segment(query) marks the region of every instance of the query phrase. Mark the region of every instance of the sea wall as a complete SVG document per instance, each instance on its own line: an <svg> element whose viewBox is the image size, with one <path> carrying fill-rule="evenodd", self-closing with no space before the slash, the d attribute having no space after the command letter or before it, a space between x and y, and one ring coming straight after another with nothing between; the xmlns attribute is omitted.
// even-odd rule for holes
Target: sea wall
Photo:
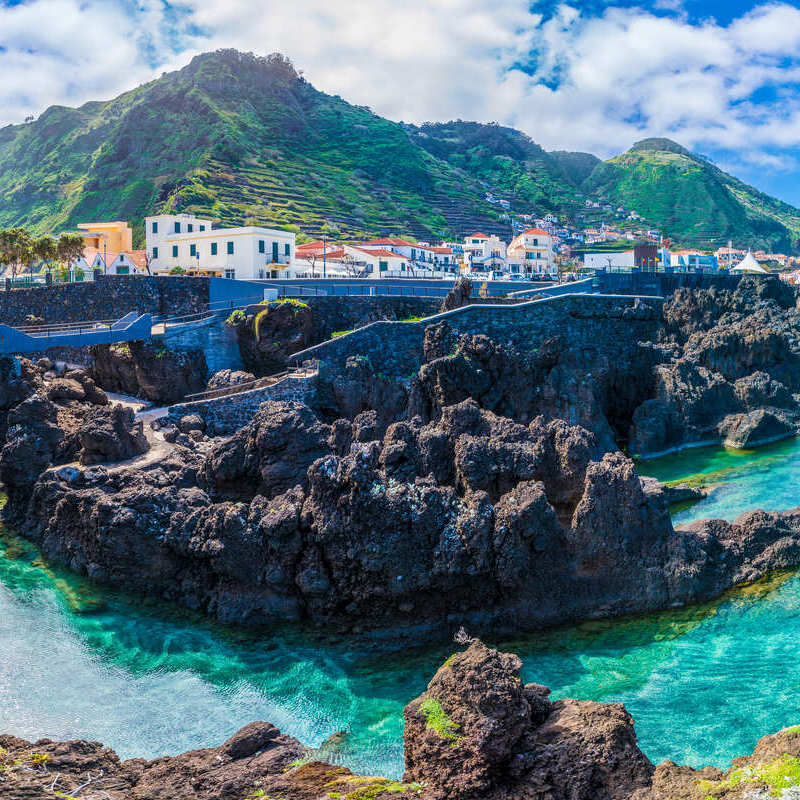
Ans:
<svg viewBox="0 0 800 800"><path fill-rule="evenodd" d="M631 340L653 340L660 325L662 299L658 297L624 297L593 295L566 295L514 305L472 305L433 316L420 322L379 321L337 338L296 353L289 359L295 364L310 359L320 359L327 374L344 367L349 356L361 355L369 358L375 370L388 377L403 378L414 374L423 362L424 331L427 326L439 322L445 322L459 334L484 334L499 343L513 346L523 353L535 352L545 340L562 335L572 344L583 342L595 347L600 344L612 351L616 347L627 347Z"/></svg>
<svg viewBox="0 0 800 800"><path fill-rule="evenodd" d="M699 289L707 289L714 288L728 290L735 290L742 276L738 274L698 273L655 273L651 272L621 273L598 271L593 282L597 291L605 293L670 295L680 288ZM763 280L778 280L777 276L765 276Z"/></svg>

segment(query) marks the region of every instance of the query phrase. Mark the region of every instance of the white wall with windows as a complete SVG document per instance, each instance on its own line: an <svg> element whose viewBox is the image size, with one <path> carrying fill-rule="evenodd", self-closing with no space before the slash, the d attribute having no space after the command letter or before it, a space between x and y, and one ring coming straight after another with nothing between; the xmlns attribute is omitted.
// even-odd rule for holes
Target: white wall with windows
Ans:
<svg viewBox="0 0 800 800"><path fill-rule="evenodd" d="M178 266L190 274L215 275L221 277L240 279L294 277L296 236L293 232L251 226L235 228L213 229L209 221L186 215L163 216L146 218L147 232L147 250L151 260L151 271L166 275Z"/></svg>

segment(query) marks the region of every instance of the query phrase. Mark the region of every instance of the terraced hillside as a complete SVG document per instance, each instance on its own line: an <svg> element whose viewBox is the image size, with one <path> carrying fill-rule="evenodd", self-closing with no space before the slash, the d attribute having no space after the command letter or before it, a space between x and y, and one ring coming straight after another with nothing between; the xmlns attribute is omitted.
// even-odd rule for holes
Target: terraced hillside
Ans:
<svg viewBox="0 0 800 800"><path fill-rule="evenodd" d="M587 198L638 211L647 224L660 228L678 244L711 247L732 239L739 245L796 251L800 232L800 211L748 186L669 140L648 140L606 163L587 153L546 152L523 132L498 125L469 122L430 123L419 127L395 123L340 98L319 92L299 75L285 57L275 54L266 58L227 50L197 56L189 65L109 101L88 103L80 108L51 107L33 122L0 128L0 227L22 224L41 234L73 228L81 221L117 219L132 220L137 241L143 240L143 216L159 211L189 211L211 217L226 225L253 224L287 227L315 238L325 233L348 239L392 235L431 239L459 238L477 230L510 238L510 221L501 207L486 201L488 191L511 203L511 214L554 212L584 224L599 222L586 209Z"/></svg>
<svg viewBox="0 0 800 800"><path fill-rule="evenodd" d="M197 56L188 66L107 102L90 103L78 109L52 107L30 124L0 130L0 226L25 223L39 231L56 231L93 218L129 218L141 226L142 217L155 209L192 211L216 217L225 224L249 221L270 225L296 226L310 235L337 230L345 236L404 234L434 238L473 232L476 227L507 236L509 227L498 211L482 200L485 192L479 182L416 145L402 126L312 88L281 55L260 58L232 50Z"/></svg>
<svg viewBox="0 0 800 800"><path fill-rule="evenodd" d="M549 154L525 134L518 130L494 124L459 121L444 123L429 123L419 127L407 126L415 141L434 156L479 179L518 209L536 209L537 213L560 212L573 213L585 200L578 186L584 177L580 170L580 162L590 159L589 173L599 159L593 156L579 153Z"/></svg>

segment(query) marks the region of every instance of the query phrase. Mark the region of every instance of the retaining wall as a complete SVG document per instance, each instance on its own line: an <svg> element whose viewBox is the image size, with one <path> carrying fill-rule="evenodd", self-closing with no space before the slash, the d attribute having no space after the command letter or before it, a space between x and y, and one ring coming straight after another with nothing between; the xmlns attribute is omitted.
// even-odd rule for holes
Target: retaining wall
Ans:
<svg viewBox="0 0 800 800"><path fill-rule="evenodd" d="M269 401L295 401L311 405L316 389L317 375L303 377L290 375L270 386L249 390L228 396L172 405L166 417L175 424L182 418L191 414L198 414L205 420L208 434L217 435L230 434L250 421L262 403Z"/></svg>
<svg viewBox="0 0 800 800"><path fill-rule="evenodd" d="M101 276L94 281L0 291L0 321L11 326L24 324L28 315L40 317L47 323L72 322L118 318L131 311L155 315L196 313L206 308L209 301L209 280L205 278L139 276Z"/></svg>
<svg viewBox="0 0 800 800"><path fill-rule="evenodd" d="M590 347L601 347L611 353L616 346L628 347L631 341L654 339L661 322L662 297L644 297L570 294L508 306L486 305L472 305L434 316L420 322L375 322L351 333L296 353L289 360L294 363L316 358L325 363L321 370L329 376L344 367L349 356L362 355L369 358L375 370L389 377L407 378L416 373L423 361L424 333L426 326L444 321L459 334L484 334L501 343L513 346L523 353L534 351L547 339L558 336L566 337L571 343L584 343Z"/></svg>

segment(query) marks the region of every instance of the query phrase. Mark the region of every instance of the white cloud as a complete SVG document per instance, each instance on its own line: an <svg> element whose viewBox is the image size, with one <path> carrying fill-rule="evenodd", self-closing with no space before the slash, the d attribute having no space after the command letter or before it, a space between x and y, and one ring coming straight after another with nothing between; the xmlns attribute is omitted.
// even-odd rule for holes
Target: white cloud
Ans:
<svg viewBox="0 0 800 800"><path fill-rule="evenodd" d="M690 25L680 0L655 0L653 6L673 12L665 16L639 9L609 7L599 18L582 13L577 2L565 3L547 20L526 0L271 0L266 5L248 0L186 0L168 7L160 0L30 0L14 7L0 6L0 114L12 122L51 103L71 103L108 97L158 72L184 64L192 54L223 46L263 53L277 51L288 54L314 85L396 120L418 121L458 118L503 122L523 129L545 147L589 150L605 156L618 152L639 137L665 135L698 149L739 149L751 163L779 165L768 149L797 147L800 132L800 10L785 2L765 2L725 27L711 20ZM769 106L753 102L752 95L761 89L775 93Z"/></svg>

